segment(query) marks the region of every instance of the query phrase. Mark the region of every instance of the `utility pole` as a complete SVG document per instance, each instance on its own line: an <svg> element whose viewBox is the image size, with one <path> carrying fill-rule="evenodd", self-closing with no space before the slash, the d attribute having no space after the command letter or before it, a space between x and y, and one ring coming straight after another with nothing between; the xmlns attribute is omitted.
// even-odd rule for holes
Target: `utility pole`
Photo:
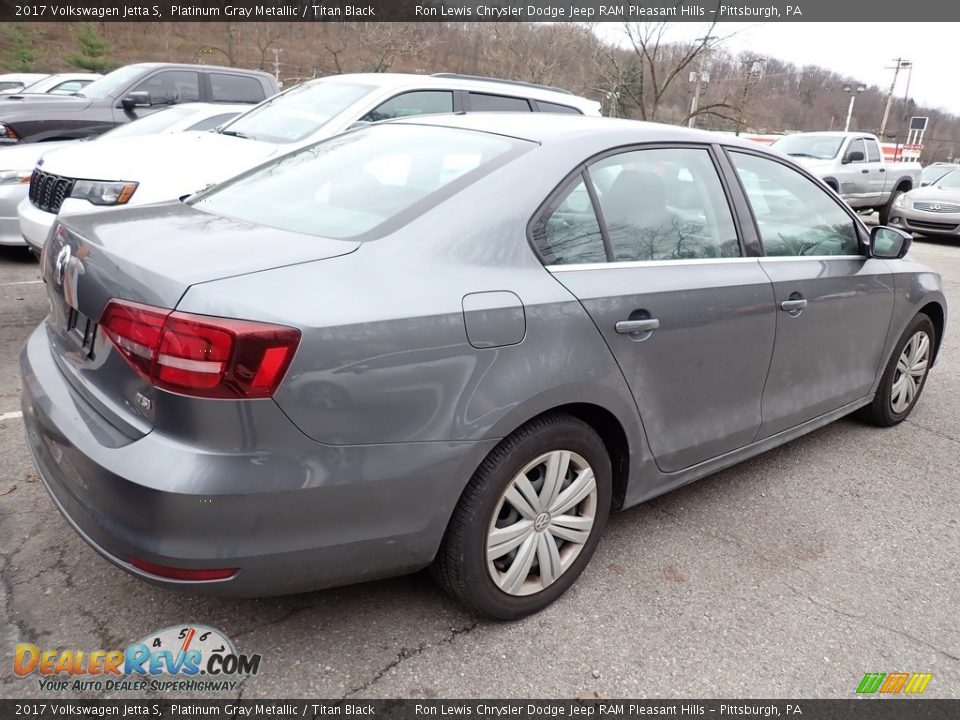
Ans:
<svg viewBox="0 0 960 720"><path fill-rule="evenodd" d="M274 55L274 63L275 79L279 87L280 82L279 75L279 55L283 50L279 48L271 48Z"/></svg>
<svg viewBox="0 0 960 720"><path fill-rule="evenodd" d="M904 65L908 70L907 83L904 98L903 109L901 114L900 125L898 130L895 151L895 161L901 160L900 139L909 106L909 89L912 76L912 70L913 66L912 62L904 61Z"/></svg>
<svg viewBox="0 0 960 720"><path fill-rule="evenodd" d="M844 92L850 93L850 100L847 113L844 131L845 132L849 131L855 99L856 99L857 95L865 91L867 86L860 84L856 86L856 91L854 94L854 87L850 85L845 85L843 88Z"/></svg>
<svg viewBox="0 0 960 720"><path fill-rule="evenodd" d="M886 102L883 116L878 135L883 138L891 107L896 84L899 72L901 68L909 66L909 62L899 57L893 61L897 64L892 68L884 68L894 70L894 74Z"/></svg>
<svg viewBox="0 0 960 720"><path fill-rule="evenodd" d="M694 82L694 90L690 110L690 116L688 120L688 127L694 128L696 124L696 112L699 106L702 84L710 82L710 73L703 70L701 62L697 70L690 73L690 80Z"/></svg>

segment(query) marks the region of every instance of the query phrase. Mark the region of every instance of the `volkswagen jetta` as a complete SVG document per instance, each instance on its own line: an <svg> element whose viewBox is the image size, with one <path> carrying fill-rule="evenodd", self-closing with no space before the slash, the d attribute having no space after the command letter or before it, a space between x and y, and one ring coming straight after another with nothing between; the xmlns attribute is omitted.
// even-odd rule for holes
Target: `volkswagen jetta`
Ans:
<svg viewBox="0 0 960 720"><path fill-rule="evenodd" d="M167 587L224 595L277 595L431 568L442 585L474 611L511 619L539 610L560 596L584 570L600 540L610 511L633 505L767 450L857 410L874 424L891 426L908 416L921 394L943 336L947 312L938 274L908 258L909 235L882 226L871 231L827 187L782 155L738 139L685 129L597 118L472 115L401 121L358 129L279 158L185 201L68 218L51 233L41 263L53 310L22 350L24 416L35 461L57 507L88 543L121 569Z"/></svg>

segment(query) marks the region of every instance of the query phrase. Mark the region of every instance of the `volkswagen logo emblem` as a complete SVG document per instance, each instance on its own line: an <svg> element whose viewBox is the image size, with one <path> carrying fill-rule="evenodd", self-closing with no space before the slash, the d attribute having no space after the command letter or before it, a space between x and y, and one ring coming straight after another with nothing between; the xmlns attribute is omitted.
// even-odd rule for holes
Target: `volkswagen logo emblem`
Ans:
<svg viewBox="0 0 960 720"><path fill-rule="evenodd" d="M536 519L534 523L534 529L538 532L543 532L550 524L551 520L551 516L547 513L543 511Z"/></svg>
<svg viewBox="0 0 960 720"><path fill-rule="evenodd" d="M69 245L65 245L61 249L55 259L54 277L58 286L62 286L64 281L66 270L71 258L71 249Z"/></svg>

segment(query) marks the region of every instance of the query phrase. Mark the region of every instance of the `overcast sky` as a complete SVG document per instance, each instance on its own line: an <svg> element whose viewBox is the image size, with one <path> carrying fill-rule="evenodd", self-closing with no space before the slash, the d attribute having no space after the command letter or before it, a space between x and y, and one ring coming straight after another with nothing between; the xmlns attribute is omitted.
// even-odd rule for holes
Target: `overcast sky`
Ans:
<svg viewBox="0 0 960 720"><path fill-rule="evenodd" d="M717 25L720 35L736 34L724 44L733 53L748 51L799 65L816 64L888 90L894 72L883 68L894 66L893 59L899 56L914 63L909 94L920 104L941 108L960 116L960 84L956 76L957 63L949 59L960 42L960 23L814 23L770 22L766 23L721 23ZM681 40L702 36L707 26L697 23L675 23L666 37ZM604 23L596 26L599 35L611 39L622 30L616 24ZM907 72L902 70L897 82L896 96L902 97L906 89Z"/></svg>

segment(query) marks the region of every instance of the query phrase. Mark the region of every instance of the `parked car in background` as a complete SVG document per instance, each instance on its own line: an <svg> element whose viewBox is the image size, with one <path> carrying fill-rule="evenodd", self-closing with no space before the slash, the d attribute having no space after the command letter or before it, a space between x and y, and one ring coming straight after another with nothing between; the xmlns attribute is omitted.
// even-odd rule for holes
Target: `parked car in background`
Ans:
<svg viewBox="0 0 960 720"><path fill-rule="evenodd" d="M189 102L216 102L256 104L278 92L277 83L272 75L259 71L202 65L159 63L143 63L122 67L91 83L72 95L25 95L17 102L0 102L0 146L29 142L41 142L94 137L114 127L143 117L170 105Z"/></svg>
<svg viewBox="0 0 960 720"><path fill-rule="evenodd" d="M169 107L133 122L122 125L96 138L95 150L110 148L108 143L121 142L122 152L136 153L136 141L148 135L210 130L228 121L248 108L244 105L196 103L186 103ZM65 146L84 141L67 141L58 143L29 143L0 150L0 245L25 245L26 241L20 231L17 206L27 198L31 177L43 157ZM39 180L35 187L38 202L42 203L46 197L53 197L66 189ZM75 186L70 188L71 193L85 189L81 185L79 189ZM101 190L108 190L106 184Z"/></svg>
<svg viewBox="0 0 960 720"><path fill-rule="evenodd" d="M960 170L953 170L942 176L928 186L916 189L899 197L894 206L890 220L891 226L901 228L907 231L928 236L960 236Z"/></svg>
<svg viewBox="0 0 960 720"><path fill-rule="evenodd" d="M135 205L179 198L236 175L274 155L308 145L357 125L416 115L470 111L500 111L600 115L599 103L550 87L456 75L431 76L377 73L333 76L305 83L270 99L224 126L218 134L206 133L152 138L138 143L135 154L125 147L75 147L49 158L42 167L43 176L72 189L76 180L111 182L136 188L131 194L112 195L110 203L101 198L98 203L66 191L37 202L22 202L19 213L22 234L34 248L42 247L56 216L99 209L104 205Z"/></svg>
<svg viewBox="0 0 960 720"><path fill-rule="evenodd" d="M21 90L26 86L48 77L48 74L26 73L9 73L5 74L0 74L0 97L4 94L15 93Z"/></svg>
<svg viewBox="0 0 960 720"><path fill-rule="evenodd" d="M773 143L772 147L790 156L819 177L834 190L855 210L872 209L878 211L880 224L886 223L896 198L901 194L920 186L921 165L914 162L886 162L876 136L857 132L813 132L787 135Z"/></svg>
<svg viewBox="0 0 960 720"><path fill-rule="evenodd" d="M94 81L102 77L100 73L60 73L45 77L31 84L24 87L20 90L0 99L13 101L24 95L40 95L44 94L61 95L71 95L77 92Z"/></svg>
<svg viewBox="0 0 960 720"><path fill-rule="evenodd" d="M786 158L745 140L682 128L602 118L467 113L376 123L300 148L185 201L65 217L48 240L41 267L52 311L22 349L23 416L38 474L70 524L101 554L128 573L175 590L224 595L274 595L395 575L429 566L444 587L473 611L509 620L539 611L568 589L592 558L611 510L634 505L796 438L856 410L882 427L904 421L917 403L941 343L947 309L938 274L906 256L911 236L886 227L868 228L831 190Z"/></svg>
<svg viewBox="0 0 960 720"><path fill-rule="evenodd" d="M933 184L941 178L952 171L960 168L960 164L937 162L923 168L921 175L921 181L920 186L923 187Z"/></svg>

